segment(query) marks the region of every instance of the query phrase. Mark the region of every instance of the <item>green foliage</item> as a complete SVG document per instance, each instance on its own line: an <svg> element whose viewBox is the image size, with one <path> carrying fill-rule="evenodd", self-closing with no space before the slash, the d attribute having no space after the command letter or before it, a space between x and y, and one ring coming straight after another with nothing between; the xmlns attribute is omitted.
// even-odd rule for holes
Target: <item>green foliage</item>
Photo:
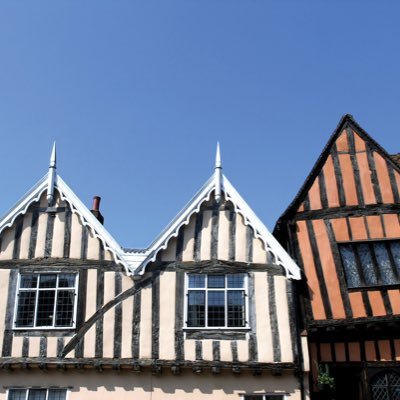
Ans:
<svg viewBox="0 0 400 400"><path fill-rule="evenodd" d="M329 368L327 364L323 365L323 364L319 366L319 371L317 379L317 383L319 387L331 389L335 389L335 381L334 377L330 375Z"/></svg>

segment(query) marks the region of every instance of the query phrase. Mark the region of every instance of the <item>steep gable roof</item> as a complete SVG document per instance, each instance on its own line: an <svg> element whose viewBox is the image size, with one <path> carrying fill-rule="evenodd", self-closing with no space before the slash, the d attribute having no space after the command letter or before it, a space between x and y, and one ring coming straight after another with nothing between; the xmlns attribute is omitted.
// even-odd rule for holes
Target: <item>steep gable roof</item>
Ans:
<svg viewBox="0 0 400 400"><path fill-rule="evenodd" d="M172 238L177 237L181 227L188 224L192 215L199 212L201 205L209 200L212 194L217 197L224 193L226 200L231 201L236 212L242 214L245 225L249 225L254 231L255 237L259 238L264 244L266 251L269 251L276 256L277 264L283 267L288 277L295 279L300 279L300 269L275 238L257 216L226 177L221 172L220 160L218 164L219 150L218 153L216 167L214 173L197 193L167 226L153 242L146 251L146 257L135 270L135 274L143 274L147 266L150 262L155 261L158 253L162 250L167 248L169 242Z"/></svg>
<svg viewBox="0 0 400 400"><path fill-rule="evenodd" d="M276 233L279 225L284 220L290 219L294 214L304 200L314 181L320 172L326 161L330 153L333 146L343 131L347 128L351 129L362 139L369 144L370 148L377 152L392 165L394 169L400 172L400 166L396 161L399 159L395 156L391 156L356 122L352 115L346 113L342 118L325 146L309 174L295 197L283 213L278 220L274 229L274 233Z"/></svg>
<svg viewBox="0 0 400 400"><path fill-rule="evenodd" d="M51 201L54 191L57 190L62 200L68 203L72 212L78 215L83 226L87 226L92 231L93 235L101 241L105 250L110 251L113 256L116 263L123 265L127 273L131 273L131 267L124 257L123 251L121 247L104 227L90 211L75 194L72 190L63 180L60 176L55 173L55 164L54 167L50 166L48 173L40 180L0 219L0 234L7 228L13 225L17 217L26 213L31 204L39 201L43 193L47 191L47 198ZM48 209L51 211L51 204Z"/></svg>

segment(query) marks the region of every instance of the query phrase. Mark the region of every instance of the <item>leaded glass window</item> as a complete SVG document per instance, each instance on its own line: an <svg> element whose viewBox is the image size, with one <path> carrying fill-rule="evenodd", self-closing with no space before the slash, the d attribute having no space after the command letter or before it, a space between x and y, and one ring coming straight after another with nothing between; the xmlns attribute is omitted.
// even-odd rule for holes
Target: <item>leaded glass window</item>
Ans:
<svg viewBox="0 0 400 400"><path fill-rule="evenodd" d="M13 388L8 390L8 400L66 400L67 389L55 388L48 389L40 388L33 388L25 389Z"/></svg>
<svg viewBox="0 0 400 400"><path fill-rule="evenodd" d="M209 328L218 327L246 327L246 278L245 274L213 275L200 274L188 274L187 279L187 327L205 327Z"/></svg>
<svg viewBox="0 0 400 400"><path fill-rule="evenodd" d="M371 380L371 384L372 400L400 400L400 375L399 375L392 371L387 371L380 373Z"/></svg>
<svg viewBox="0 0 400 400"><path fill-rule="evenodd" d="M400 284L400 240L382 240L380 241L360 242L342 243L338 244L344 270L348 287L353 288Z"/></svg>
<svg viewBox="0 0 400 400"><path fill-rule="evenodd" d="M76 306L77 284L77 274L73 273L47 273L21 273L19 277L19 282L15 318L15 328L50 328L73 327L75 323L74 319Z"/></svg>

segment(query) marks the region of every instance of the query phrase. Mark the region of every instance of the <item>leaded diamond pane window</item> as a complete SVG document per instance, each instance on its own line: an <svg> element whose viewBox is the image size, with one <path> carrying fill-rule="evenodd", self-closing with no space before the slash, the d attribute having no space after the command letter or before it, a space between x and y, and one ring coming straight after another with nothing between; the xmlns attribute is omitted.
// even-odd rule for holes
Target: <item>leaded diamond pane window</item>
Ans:
<svg viewBox="0 0 400 400"><path fill-rule="evenodd" d="M57 388L51 389L34 388L24 389L14 388L8 390L8 400L66 400L67 389L61 389Z"/></svg>
<svg viewBox="0 0 400 400"><path fill-rule="evenodd" d="M76 305L77 285L77 274L73 273L20 273L15 320L15 328L52 328L73 327L75 323L74 320Z"/></svg>
<svg viewBox="0 0 400 400"><path fill-rule="evenodd" d="M353 288L400 284L400 240L383 240L381 241L338 243L340 253L348 287Z"/></svg>
<svg viewBox="0 0 400 400"><path fill-rule="evenodd" d="M385 371L374 377L371 381L372 400L400 400L400 376L394 372L390 371Z"/></svg>
<svg viewBox="0 0 400 400"><path fill-rule="evenodd" d="M187 277L187 327L202 327L206 328L225 327L239 328L246 326L246 274L233 274L223 275L189 274Z"/></svg>

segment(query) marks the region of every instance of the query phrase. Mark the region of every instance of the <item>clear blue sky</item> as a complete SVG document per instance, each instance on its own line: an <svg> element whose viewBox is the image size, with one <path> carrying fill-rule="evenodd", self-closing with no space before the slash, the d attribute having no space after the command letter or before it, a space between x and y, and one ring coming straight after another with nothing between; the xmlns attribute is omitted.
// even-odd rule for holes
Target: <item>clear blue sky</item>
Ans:
<svg viewBox="0 0 400 400"><path fill-rule="evenodd" d="M224 172L270 229L297 192L342 114L349 113L381 144L391 153L400 151L399 135L400 119L400 5L398 1L298 1L237 0L81 1L2 1L0 5L0 116L2 187L0 201L0 213L4 212L46 172L53 139L58 143L58 172L89 207L93 195L102 195L102 209L108 230L123 246L146 247L212 173L216 141L221 141Z"/></svg>

